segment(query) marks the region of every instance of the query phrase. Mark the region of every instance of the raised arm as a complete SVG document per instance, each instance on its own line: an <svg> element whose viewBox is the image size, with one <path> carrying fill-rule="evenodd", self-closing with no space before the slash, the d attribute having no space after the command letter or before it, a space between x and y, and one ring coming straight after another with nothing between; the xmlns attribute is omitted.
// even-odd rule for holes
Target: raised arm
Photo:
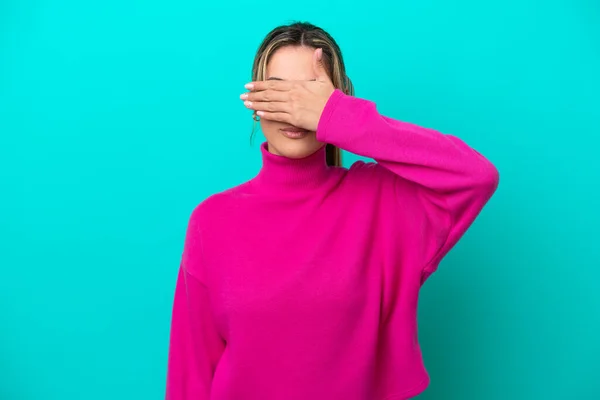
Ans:
<svg viewBox="0 0 600 400"><path fill-rule="evenodd" d="M346 95L337 89L329 99L322 113L317 130L317 140L329 143L356 154L375 159L380 166L396 175L398 179L413 182L415 189L414 195L418 196L422 206L436 230L436 237L444 237L442 244L433 248L426 258L424 265L426 276L434 271L441 260L469 227L497 188L499 177L497 169L483 156L456 137L440 133L436 131L379 115L374 102ZM400 196L407 194L400 191Z"/></svg>

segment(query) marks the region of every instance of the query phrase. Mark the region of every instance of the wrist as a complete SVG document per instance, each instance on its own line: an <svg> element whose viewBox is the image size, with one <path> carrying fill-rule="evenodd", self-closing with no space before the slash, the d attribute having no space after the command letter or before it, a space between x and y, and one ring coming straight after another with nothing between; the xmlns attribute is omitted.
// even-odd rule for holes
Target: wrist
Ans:
<svg viewBox="0 0 600 400"><path fill-rule="evenodd" d="M322 142L327 143L327 136L329 125L330 120L332 115L335 111L340 100L346 95L339 89L335 89L329 97L322 112L318 122L316 133L316 137L318 141Z"/></svg>

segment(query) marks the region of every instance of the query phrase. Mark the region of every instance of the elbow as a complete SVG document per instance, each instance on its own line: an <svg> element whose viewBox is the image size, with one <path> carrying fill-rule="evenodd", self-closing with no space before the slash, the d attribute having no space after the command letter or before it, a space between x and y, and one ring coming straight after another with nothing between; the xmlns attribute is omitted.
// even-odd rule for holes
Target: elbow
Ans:
<svg viewBox="0 0 600 400"><path fill-rule="evenodd" d="M490 197L496 190L499 184L499 172L497 168L492 163L488 161L487 163L487 167L485 170L484 177L482 180L483 186Z"/></svg>
<svg viewBox="0 0 600 400"><path fill-rule="evenodd" d="M499 171L490 161L485 160L480 164L476 173L474 174L473 179L474 180L473 185L481 195L487 198L491 197L496 190L499 184Z"/></svg>

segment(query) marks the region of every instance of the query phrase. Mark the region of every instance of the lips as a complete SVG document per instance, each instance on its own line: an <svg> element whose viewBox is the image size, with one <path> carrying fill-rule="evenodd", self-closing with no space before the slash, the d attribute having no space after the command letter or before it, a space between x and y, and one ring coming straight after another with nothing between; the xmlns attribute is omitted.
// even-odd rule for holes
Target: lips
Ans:
<svg viewBox="0 0 600 400"><path fill-rule="evenodd" d="M290 139L301 139L306 137L309 135L310 131L303 129L295 127L287 127L280 130L282 134L286 137Z"/></svg>
<svg viewBox="0 0 600 400"><path fill-rule="evenodd" d="M287 128L283 128L280 130L292 133L306 133L309 131L307 130L295 127L285 127Z"/></svg>

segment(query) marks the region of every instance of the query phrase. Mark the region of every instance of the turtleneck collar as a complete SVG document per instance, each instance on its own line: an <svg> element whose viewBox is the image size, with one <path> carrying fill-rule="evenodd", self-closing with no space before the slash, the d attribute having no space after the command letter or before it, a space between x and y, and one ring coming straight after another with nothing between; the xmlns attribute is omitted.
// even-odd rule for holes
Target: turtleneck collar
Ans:
<svg viewBox="0 0 600 400"><path fill-rule="evenodd" d="M256 185L261 189L274 190L297 191L310 190L320 186L327 180L328 176L329 168L326 163L326 150L325 146L314 153L304 158L298 159L289 158L273 154L269 152L267 143L266 142L261 145L262 159L263 164L260 171L254 180Z"/></svg>

